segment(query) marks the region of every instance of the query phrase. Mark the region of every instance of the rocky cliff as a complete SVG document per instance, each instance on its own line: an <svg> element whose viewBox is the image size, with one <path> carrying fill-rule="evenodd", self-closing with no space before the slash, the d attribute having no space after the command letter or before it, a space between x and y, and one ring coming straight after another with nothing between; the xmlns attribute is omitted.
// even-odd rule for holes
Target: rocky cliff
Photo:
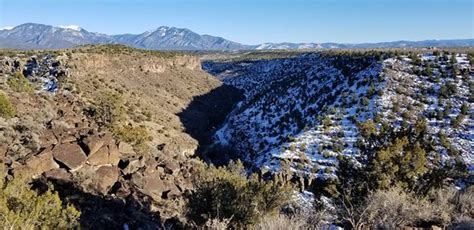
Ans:
<svg viewBox="0 0 474 230"><path fill-rule="evenodd" d="M102 46L51 52L7 52L1 58L1 76L0 89L14 105L16 114L13 118L0 118L0 158L7 166L11 176L33 178L37 181L54 182L59 193L82 210L81 225L86 228L99 227L122 227L123 223L131 227L156 228L159 222L180 217L183 212L184 195L192 189L190 178L194 166L200 163L192 158L199 145L199 140L204 140L216 122L210 110L194 109L191 105L195 98L209 93L222 87L221 83L200 69L200 61L196 56L142 51L114 46ZM125 127L144 127L147 137L145 145L139 146L117 133L114 128L101 127L90 111L103 96L103 92L112 92L120 97L123 103ZM222 93L200 102L201 107L223 111L232 107L232 100L216 100ZM193 118L192 122L205 125L196 132L188 132L192 124L181 122L197 113L202 115ZM23 83L31 90L17 90L11 80L24 77Z"/></svg>

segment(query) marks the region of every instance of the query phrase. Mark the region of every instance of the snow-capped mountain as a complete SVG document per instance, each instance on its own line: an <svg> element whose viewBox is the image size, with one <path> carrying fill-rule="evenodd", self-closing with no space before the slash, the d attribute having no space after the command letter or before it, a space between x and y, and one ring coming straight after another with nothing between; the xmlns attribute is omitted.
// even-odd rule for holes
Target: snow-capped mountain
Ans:
<svg viewBox="0 0 474 230"><path fill-rule="evenodd" d="M367 48L409 48L432 47L470 47L474 46L474 39L457 39L455 40L435 40L413 41L397 41L389 42L367 43L353 43L309 43L264 43L255 47L255 49L260 50L291 50L314 49L344 49Z"/></svg>
<svg viewBox="0 0 474 230"><path fill-rule="evenodd" d="M162 26L153 31L148 31L141 34L132 34L108 35L90 32L78 26L54 26L30 23L26 23L12 28L5 28L0 31L0 47L5 48L40 49L47 49L68 48L80 45L89 44L123 44L138 48L157 50L235 50L250 49L251 47L227 40L223 38L207 35L200 35L190 30L172 27Z"/></svg>
<svg viewBox="0 0 474 230"><path fill-rule="evenodd" d="M426 119L429 134L433 137L435 148L429 155L447 162L460 156L472 171L474 171L474 141L472 109L474 108L472 67L467 54L435 55L431 53L417 55L418 62L405 55L378 56L374 55L337 55L321 53L309 53L300 56L267 60L244 60L208 61L203 63L203 69L218 77L228 84L245 91L246 99L239 103L215 136L216 142L234 150L239 157L257 168L277 169L282 161L290 162L295 170L322 177L333 176L340 155L354 157L360 154L356 143L360 134L358 125L368 120L373 120L378 124L387 123L397 129L407 122L413 125L418 118Z"/></svg>
<svg viewBox="0 0 474 230"><path fill-rule="evenodd" d="M110 37L104 34L89 32L77 26L65 26L57 27L46 25L30 23L26 23L9 29L0 30L0 47L7 48L35 49L58 48L66 48L84 44L97 44L110 42Z"/></svg>
<svg viewBox="0 0 474 230"><path fill-rule="evenodd" d="M159 50L236 50L249 49L250 47L218 37L207 35L200 35L188 29L177 28L173 27L162 26L153 31L148 31L138 35L125 34L127 35L116 35L112 36L112 40L117 43L128 45L139 48Z"/></svg>
<svg viewBox="0 0 474 230"><path fill-rule="evenodd" d="M200 35L188 29L162 26L155 30L149 31L139 34L130 34L108 35L100 33L90 32L76 25L54 26L31 23L27 23L14 27L5 27L0 30L0 48L41 49L49 49L68 48L80 45L89 44L121 44L143 49L160 50L272 50L277 49L281 50L326 49L357 48L384 48L407 47L470 47L474 46L474 39L442 40L410 41L401 41L377 43L348 44L340 43L265 43L258 45L246 45L235 42L219 37L208 35Z"/></svg>

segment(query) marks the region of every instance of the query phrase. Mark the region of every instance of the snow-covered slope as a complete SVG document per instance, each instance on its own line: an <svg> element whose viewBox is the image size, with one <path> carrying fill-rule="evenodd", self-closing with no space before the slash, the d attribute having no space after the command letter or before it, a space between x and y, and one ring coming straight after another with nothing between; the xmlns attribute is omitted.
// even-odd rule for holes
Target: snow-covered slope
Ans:
<svg viewBox="0 0 474 230"><path fill-rule="evenodd" d="M474 44L474 39L456 39L454 40L434 40L412 41L394 41L388 42L366 43L336 43L332 42L322 43L291 43L287 42L279 43L264 43L259 45L254 48L257 50L288 50L317 49L342 49L373 48L399 48L442 47L472 47Z"/></svg>
<svg viewBox="0 0 474 230"><path fill-rule="evenodd" d="M399 128L403 119L411 123L420 117L426 117L429 131L437 144L436 151L442 159L449 160L452 151L458 151L470 168L474 165L474 125L472 117L473 99L472 94L474 77L468 71L471 67L466 54L456 54L455 75L450 63L451 55L437 57L431 54L419 55L423 67L415 67L412 60L406 56L386 55L368 55L311 53L292 58L274 59L270 60L205 62L203 68L227 83L245 91L246 98L229 116L226 122L216 135L216 142L232 146L241 158L259 168L278 169L282 162L290 163L293 170L323 177L333 176L338 155L358 156L359 152L355 144L359 134L357 124L368 119L387 122ZM446 136L453 146L442 146L440 136ZM469 107L466 115L460 116L463 103ZM452 125L459 115L460 124ZM430 71L433 76L427 76Z"/></svg>

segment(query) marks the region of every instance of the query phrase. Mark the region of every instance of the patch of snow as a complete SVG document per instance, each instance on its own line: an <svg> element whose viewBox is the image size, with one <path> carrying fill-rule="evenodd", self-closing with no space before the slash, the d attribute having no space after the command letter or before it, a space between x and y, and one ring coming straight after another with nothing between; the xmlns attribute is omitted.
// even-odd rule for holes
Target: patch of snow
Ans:
<svg viewBox="0 0 474 230"><path fill-rule="evenodd" d="M15 27L13 26L7 26L0 28L0 30L11 30Z"/></svg>
<svg viewBox="0 0 474 230"><path fill-rule="evenodd" d="M59 27L59 28L71 30L77 31L81 31L83 29L80 26L76 25L61 25L57 27Z"/></svg>

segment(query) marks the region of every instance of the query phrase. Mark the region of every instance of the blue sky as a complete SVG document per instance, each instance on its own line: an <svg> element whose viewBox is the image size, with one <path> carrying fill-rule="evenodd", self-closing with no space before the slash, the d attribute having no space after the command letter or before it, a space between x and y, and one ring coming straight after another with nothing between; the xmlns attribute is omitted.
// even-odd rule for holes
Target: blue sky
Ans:
<svg viewBox="0 0 474 230"><path fill-rule="evenodd" d="M13 26L28 22L32 22L56 25L78 25L90 31L101 32L109 34L128 33L140 33L163 25L187 28L199 33L215 35L246 44L256 44L266 42L347 42L351 43L408 40L474 38L474 0L300 0L128 0L0 0L0 27Z"/></svg>

